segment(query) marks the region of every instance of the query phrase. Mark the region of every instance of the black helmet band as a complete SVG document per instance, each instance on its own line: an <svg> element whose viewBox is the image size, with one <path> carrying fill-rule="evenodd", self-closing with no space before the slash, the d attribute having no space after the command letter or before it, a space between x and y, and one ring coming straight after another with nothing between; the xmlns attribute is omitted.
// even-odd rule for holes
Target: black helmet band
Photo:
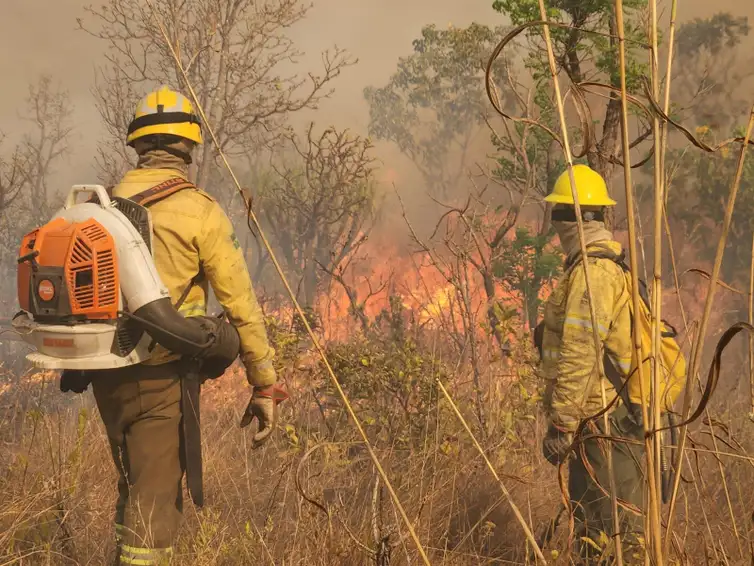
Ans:
<svg viewBox="0 0 754 566"><path fill-rule="evenodd" d="M201 128L202 125L199 116L191 113L181 112L157 112L157 113L145 115L133 119L129 125L127 133L129 135L139 129L144 127L162 124L173 124L184 123L197 124Z"/></svg>

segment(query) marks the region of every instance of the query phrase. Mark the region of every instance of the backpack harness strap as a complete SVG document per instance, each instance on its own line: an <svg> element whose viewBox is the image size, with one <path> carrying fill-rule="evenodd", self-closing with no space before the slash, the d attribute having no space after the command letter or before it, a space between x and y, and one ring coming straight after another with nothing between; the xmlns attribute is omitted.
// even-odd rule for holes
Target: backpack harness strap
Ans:
<svg viewBox="0 0 754 566"><path fill-rule="evenodd" d="M172 177L144 191L131 196L129 199L137 204L145 207L183 190L196 188L194 184L181 177Z"/></svg>
<svg viewBox="0 0 754 566"><path fill-rule="evenodd" d="M181 177L172 177L146 190L127 198L137 204L145 207L185 189L195 189L196 187L193 183ZM85 202L96 203L100 202L98 197L94 194ZM113 186L106 187L107 194L112 198Z"/></svg>

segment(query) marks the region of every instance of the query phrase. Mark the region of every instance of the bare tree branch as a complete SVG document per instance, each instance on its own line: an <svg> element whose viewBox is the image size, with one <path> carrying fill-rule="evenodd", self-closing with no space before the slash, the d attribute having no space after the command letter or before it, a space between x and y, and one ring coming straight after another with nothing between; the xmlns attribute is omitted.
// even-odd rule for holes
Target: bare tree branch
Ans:
<svg viewBox="0 0 754 566"><path fill-rule="evenodd" d="M311 123L303 139L292 133L286 135L287 145L291 148L290 157L273 156L270 161L270 168L274 175L268 175L263 183L257 187L258 201L265 222L271 229L272 237L291 273L300 278L305 304L313 305L323 274L332 276L348 257L353 255L366 241L374 219L376 194L373 173L372 143L368 140L351 134L346 130L340 131L330 127L317 136Z"/></svg>
<svg viewBox="0 0 754 566"><path fill-rule="evenodd" d="M310 6L297 0L162 0L156 8L162 21L171 23L168 32L172 43L177 46L183 64L224 152L234 157L269 147L286 133L286 124L290 115L301 110L314 108L333 92L328 86L346 67L357 62L337 47L322 54L322 67L320 73L308 72L303 75L289 70L297 65L301 54L287 34L290 27L304 18ZM87 8L88 18L78 21L80 29L101 40L107 47L107 64L99 69L94 93L98 101L98 109L106 125L109 143L99 159L101 174L110 178L127 166L129 160L123 144L126 128L137 100L147 90L164 83L179 89L186 87L149 9L140 0L108 0L104 6ZM207 142L197 157L196 183L207 188L215 168L216 148Z"/></svg>

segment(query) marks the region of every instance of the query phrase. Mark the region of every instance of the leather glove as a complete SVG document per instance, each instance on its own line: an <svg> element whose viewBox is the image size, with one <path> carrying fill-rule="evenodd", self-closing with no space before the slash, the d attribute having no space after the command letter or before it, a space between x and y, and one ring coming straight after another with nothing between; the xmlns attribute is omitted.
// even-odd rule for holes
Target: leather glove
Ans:
<svg viewBox="0 0 754 566"><path fill-rule="evenodd" d="M551 423L548 428L547 433L543 440L542 445L543 455L548 462L555 466L560 464L573 441L573 433L561 431ZM575 456L575 452L569 452L569 459Z"/></svg>
<svg viewBox="0 0 754 566"><path fill-rule="evenodd" d="M256 448L262 445L270 436L276 425L278 416L278 404L288 398L287 394L283 389L276 385L261 388L255 387L253 391L252 396L240 424L241 429L247 427L256 417L259 422L257 433L253 436L252 443L252 448Z"/></svg>

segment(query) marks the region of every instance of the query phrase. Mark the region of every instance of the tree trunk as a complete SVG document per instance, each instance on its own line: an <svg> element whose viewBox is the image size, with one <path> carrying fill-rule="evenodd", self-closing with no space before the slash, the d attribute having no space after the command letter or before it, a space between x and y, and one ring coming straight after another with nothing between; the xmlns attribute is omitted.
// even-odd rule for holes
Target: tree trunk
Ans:
<svg viewBox="0 0 754 566"><path fill-rule="evenodd" d="M544 212L543 219L539 232L538 236L543 236L549 233L552 226L552 203L546 203Z"/></svg>
<svg viewBox="0 0 754 566"><path fill-rule="evenodd" d="M606 109L603 124L602 136L597 145L597 151L590 152L589 159L590 166L603 176L609 188L615 165L610 160L616 153L621 127L621 118L622 112L620 99L615 93L611 93ZM605 223L608 230L612 230L614 225L614 208L608 206L605 217ZM617 32L615 18L611 17L609 21L609 28L612 35L610 41L611 47L615 47L615 39ZM621 87L618 79L614 77L612 81L612 87Z"/></svg>
<svg viewBox="0 0 754 566"><path fill-rule="evenodd" d="M609 188L615 165L608 159L615 155L620 127L621 108L619 99L612 98L608 104L605 116L602 138L598 144L598 151L593 151L589 152L589 164L594 169L604 178ZM608 230L612 230L614 223L614 207L608 207L606 211L605 220L606 226Z"/></svg>
<svg viewBox="0 0 754 566"><path fill-rule="evenodd" d="M316 300L317 284L316 264L313 260L311 261L306 261L304 267L302 287L303 285L304 302L307 307L313 307Z"/></svg>
<svg viewBox="0 0 754 566"><path fill-rule="evenodd" d="M473 382L475 393L475 403L478 421L484 438L486 439L487 435L487 427L484 410L483 399L483 395L481 387L481 375L479 355L476 337L475 319L473 314L470 309L471 305L468 301L466 296L464 296L465 306L469 318L467 332L468 332L470 349L470 358L473 374Z"/></svg>
<svg viewBox="0 0 754 566"><path fill-rule="evenodd" d="M223 111L219 108L217 101L222 101L226 95L225 80L229 46L227 37L222 33L222 41L220 47L219 63L218 64L216 90L213 96L207 96L207 103L211 107L204 109L212 126L216 127L220 124L223 117L220 115ZM205 131L204 142L202 150L202 158L198 173L197 184L206 190L216 149L209 133L205 125Z"/></svg>

